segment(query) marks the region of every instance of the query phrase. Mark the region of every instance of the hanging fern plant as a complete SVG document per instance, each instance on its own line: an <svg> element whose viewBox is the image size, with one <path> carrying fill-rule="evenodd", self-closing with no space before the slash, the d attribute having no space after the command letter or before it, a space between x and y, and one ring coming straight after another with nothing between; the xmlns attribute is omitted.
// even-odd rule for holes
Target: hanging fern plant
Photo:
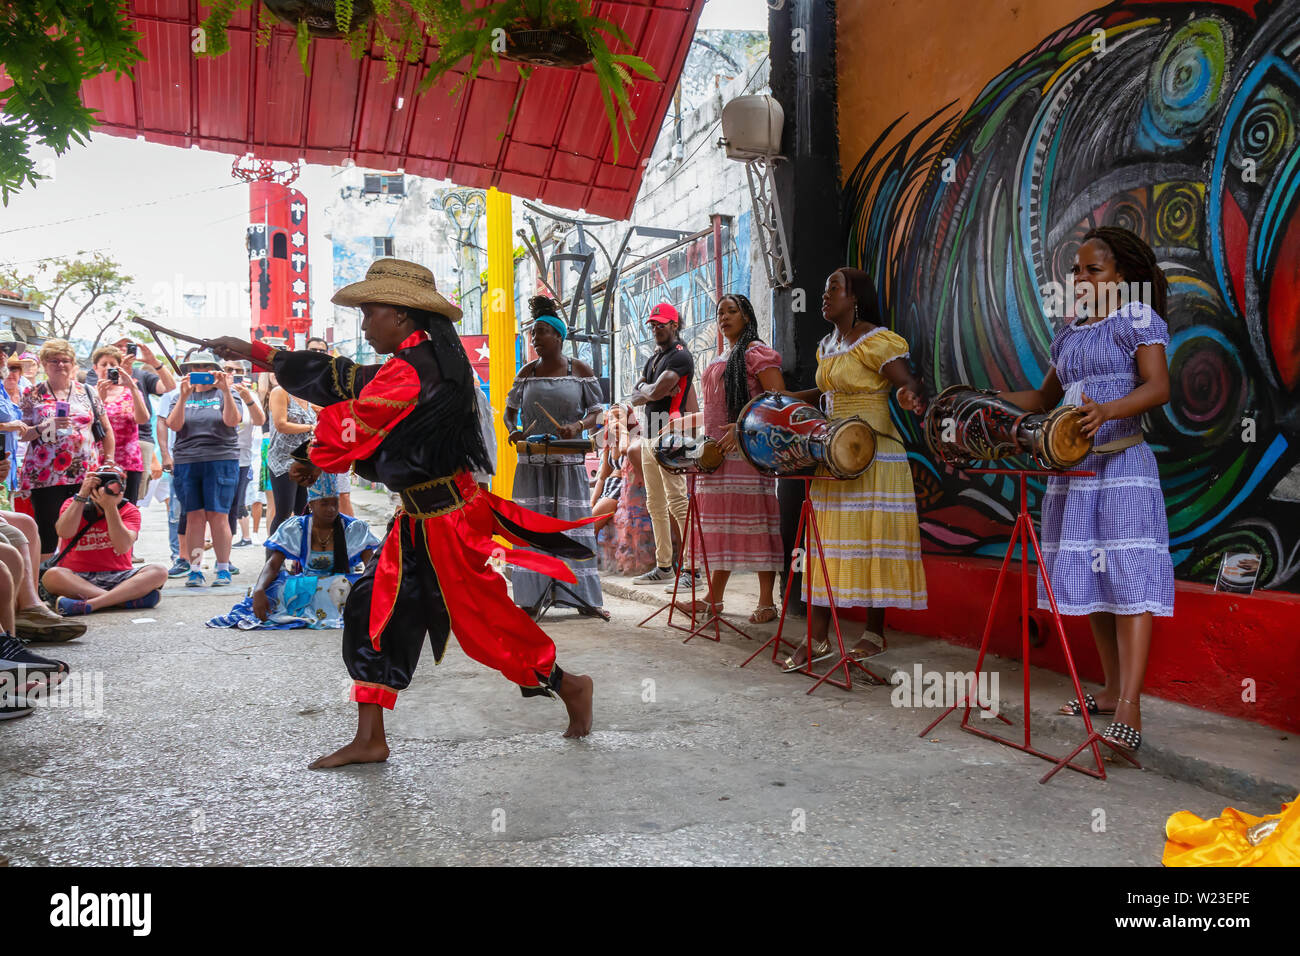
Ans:
<svg viewBox="0 0 1300 956"><path fill-rule="evenodd" d="M419 63L427 41L438 46L438 56L417 87L423 93L467 60L462 77L448 93L458 96L489 60L499 73L501 59L514 62L521 80L505 125L513 120L525 85L536 65L569 68L590 63L597 79L610 131L615 162L620 154L620 125L630 138L635 115L629 94L636 76L657 83L661 78L644 59L616 48L632 46L626 32L616 24L593 14L593 0L497 0L479 8L473 0L263 0L263 19L259 21L258 45L269 42L266 10L293 27L303 70L308 70L310 44L318 38L346 37L353 57L363 57L372 41L385 61L388 81L396 77L402 62ZM220 55L230 49L226 31L235 12L250 7L254 0L216 0L203 24L209 35L208 55Z"/></svg>

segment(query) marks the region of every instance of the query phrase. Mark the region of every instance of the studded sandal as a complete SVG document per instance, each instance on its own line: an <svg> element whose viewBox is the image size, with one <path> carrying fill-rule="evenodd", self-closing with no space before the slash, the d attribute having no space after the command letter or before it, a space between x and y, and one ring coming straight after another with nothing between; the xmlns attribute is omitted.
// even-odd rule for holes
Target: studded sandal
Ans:
<svg viewBox="0 0 1300 956"><path fill-rule="evenodd" d="M1141 745L1141 733L1134 728L1127 724L1118 721L1111 723L1102 736L1107 740L1120 745L1122 750L1129 754L1136 753Z"/></svg>
<svg viewBox="0 0 1300 956"><path fill-rule="evenodd" d="M1092 694L1086 693L1084 697L1084 703L1081 707L1078 699L1073 699L1064 704L1058 713L1064 715L1081 716L1085 706L1089 715L1114 715L1114 709L1104 711L1100 710Z"/></svg>

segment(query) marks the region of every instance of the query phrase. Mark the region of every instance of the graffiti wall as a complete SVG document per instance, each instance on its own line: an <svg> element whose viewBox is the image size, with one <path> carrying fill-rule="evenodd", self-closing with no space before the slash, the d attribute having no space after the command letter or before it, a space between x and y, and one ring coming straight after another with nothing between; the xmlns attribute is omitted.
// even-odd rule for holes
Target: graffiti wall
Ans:
<svg viewBox="0 0 1300 956"><path fill-rule="evenodd" d="M693 354L698 374L717 352L716 299L717 278L715 270L714 240L711 234L639 265L621 277L616 305L618 321L614 345L618 374L613 392L616 399L628 395L656 346L644 321L654 305L667 300L678 309L682 322L680 337ZM749 294L750 285L750 212L737 216L735 229L724 223L722 230L723 288ZM760 324L760 334L765 341L771 342L770 318Z"/></svg>
<svg viewBox="0 0 1300 956"><path fill-rule="evenodd" d="M958 382L1002 390L1038 386L1049 365L1049 346L1059 319L1049 316L1052 284L1065 284L1079 239L1090 227L1115 224L1135 230L1153 246L1172 285L1169 307L1171 401L1143 422L1159 463L1177 575L1212 582L1224 551L1254 550L1262 556L1261 586L1300 592L1300 3L1129 2L1088 9L1077 3L1042 4L1021 19L1004 4L978 24L977 3L965 5L957 26L940 26L929 56L964 53L952 74L929 74L903 91L901 102L880 97L881 72L855 68L864 49L852 5L841 5L841 114L849 260L875 275L885 313L909 344L932 392ZM1009 480L949 471L930 460L911 416L897 416L911 443L926 548L934 553L1003 554L1015 502ZM889 24L875 24L874 34L890 35Z"/></svg>

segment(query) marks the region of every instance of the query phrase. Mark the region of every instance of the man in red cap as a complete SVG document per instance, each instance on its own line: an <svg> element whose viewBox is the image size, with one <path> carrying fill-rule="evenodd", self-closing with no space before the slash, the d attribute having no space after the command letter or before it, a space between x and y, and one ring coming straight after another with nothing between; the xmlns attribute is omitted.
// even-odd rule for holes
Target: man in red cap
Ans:
<svg viewBox="0 0 1300 956"><path fill-rule="evenodd" d="M690 398L694 364L691 353L678 338L680 323L679 314L671 304L664 302L653 307L646 324L655 338L657 348L646 363L640 380L634 388L631 405L645 405L646 417L641 458L646 490L647 509L651 516L656 554L656 567L633 580L635 584L671 583L673 546L670 514L675 524L680 540L684 541L688 503L685 477L662 469L653 453L653 440L674 420L682 417ZM684 587L690 587L689 573L684 571Z"/></svg>

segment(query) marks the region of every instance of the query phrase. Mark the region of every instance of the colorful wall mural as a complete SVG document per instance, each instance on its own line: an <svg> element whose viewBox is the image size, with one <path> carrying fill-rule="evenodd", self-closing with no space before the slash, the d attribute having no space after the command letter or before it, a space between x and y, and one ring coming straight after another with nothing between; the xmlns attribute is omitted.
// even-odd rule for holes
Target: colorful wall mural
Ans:
<svg viewBox="0 0 1300 956"><path fill-rule="evenodd" d="M1020 47L1022 55L986 66L982 90L946 96L907 116L879 100L857 112L893 111L844 167L849 260L875 275L886 316L911 343L912 355L932 391L959 382L1002 390L1037 386L1046 371L1056 320L1049 316L1052 283L1065 283L1081 235L1097 224L1132 228L1153 245L1172 284L1169 311L1172 400L1143 423L1159 462L1177 575L1212 582L1224 551L1251 550L1263 556L1260 586L1300 592L1300 2L1120 2L1089 11ZM910 440L926 547L930 552L1002 555L1016 503L1009 479L952 472L930 460L911 415L898 421ZM842 124L856 109L841 71Z"/></svg>
<svg viewBox="0 0 1300 956"><path fill-rule="evenodd" d="M717 337L716 312L716 276L713 238L710 234L644 263L621 277L616 305L618 322L614 345L618 374L613 390L615 399L629 394L656 345L643 321L655 304L667 300L677 308L682 320L680 335L695 359L697 375L716 353ZM751 276L750 251L750 211L737 216L735 228L722 224L723 284L726 290L739 290L748 296ZM770 319L759 325L763 340L771 342Z"/></svg>

